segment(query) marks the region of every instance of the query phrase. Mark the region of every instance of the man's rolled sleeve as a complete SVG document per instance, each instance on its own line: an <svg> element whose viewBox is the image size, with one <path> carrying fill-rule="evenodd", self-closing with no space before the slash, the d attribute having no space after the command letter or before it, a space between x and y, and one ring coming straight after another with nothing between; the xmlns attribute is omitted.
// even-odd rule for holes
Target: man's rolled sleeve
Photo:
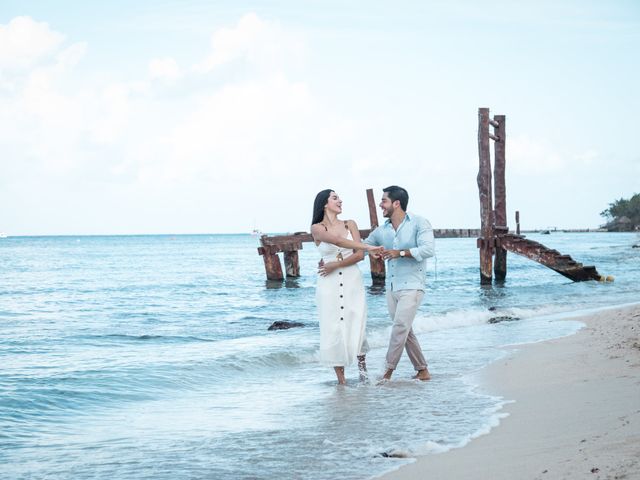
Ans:
<svg viewBox="0 0 640 480"><path fill-rule="evenodd" d="M425 219L421 219L417 234L416 240L417 246L409 249L412 257L417 261L421 261L427 258L433 257L435 253L434 240L434 236L432 227L429 221Z"/></svg>
<svg viewBox="0 0 640 480"><path fill-rule="evenodd" d="M376 246L380 246L383 245L382 240L380 233L380 227L377 227L361 242L368 245Z"/></svg>

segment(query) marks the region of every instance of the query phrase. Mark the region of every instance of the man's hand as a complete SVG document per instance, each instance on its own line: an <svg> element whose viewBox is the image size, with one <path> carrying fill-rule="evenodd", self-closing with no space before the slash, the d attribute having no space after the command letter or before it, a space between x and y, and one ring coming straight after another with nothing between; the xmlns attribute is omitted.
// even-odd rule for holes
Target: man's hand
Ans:
<svg viewBox="0 0 640 480"><path fill-rule="evenodd" d="M367 252L373 257L378 259L381 258L384 250L384 246L370 246L367 248Z"/></svg>
<svg viewBox="0 0 640 480"><path fill-rule="evenodd" d="M392 249L390 250L384 250L382 253L382 257L386 260L392 259L401 257L400 256L400 250Z"/></svg>
<svg viewBox="0 0 640 480"><path fill-rule="evenodd" d="M333 261L331 262L325 263L321 260L319 263L318 268L318 272L320 276L326 276L328 275L338 268L339 268L341 262L337 261Z"/></svg>

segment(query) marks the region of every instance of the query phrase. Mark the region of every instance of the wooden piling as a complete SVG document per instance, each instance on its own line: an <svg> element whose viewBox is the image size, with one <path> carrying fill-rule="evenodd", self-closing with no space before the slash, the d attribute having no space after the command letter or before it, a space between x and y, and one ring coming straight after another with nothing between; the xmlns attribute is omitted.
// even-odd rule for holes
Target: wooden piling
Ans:
<svg viewBox="0 0 640 480"><path fill-rule="evenodd" d="M478 246L480 250L480 274L481 284L491 284L492 280L492 260L494 237L493 230L491 170L489 138L489 127L490 121L488 108L480 108L478 115L479 124L478 133L479 163L479 170L477 178L477 182L479 190L480 204L481 228L481 238L478 239Z"/></svg>
<svg viewBox="0 0 640 480"><path fill-rule="evenodd" d="M491 121L488 108L480 108L478 113L479 121L478 132L479 170L477 180L480 199L481 229L477 243L480 253L481 284L490 284L492 280L492 253L495 253L494 270L496 280L505 280L507 271L506 250L518 254L540 263L574 281L598 280L602 278L594 266L586 266L574 260L568 255L564 255L537 242L527 239L520 235L520 220L519 211L516 211L516 234L510 234L507 224L506 215L505 156L506 136L506 119L504 115L496 115ZM496 209L492 209L492 178L489 139L494 141L494 156L495 162L493 176L495 180L493 203ZM494 134L490 134L489 125L494 128Z"/></svg>
<svg viewBox="0 0 640 480"><path fill-rule="evenodd" d="M284 278L281 265L280 260L277 254L277 248L268 245L264 245L258 248L258 252L263 258L267 280L284 280Z"/></svg>
<svg viewBox="0 0 640 480"><path fill-rule="evenodd" d="M384 260L380 258L376 258L370 255L369 257L370 261L370 266L372 281L374 285L384 284L386 274ZM376 206L372 189L367 189L366 192L370 217L371 231L378 227L378 220Z"/></svg>
<svg viewBox="0 0 640 480"><path fill-rule="evenodd" d="M506 132L506 117L503 115L495 115L492 124L495 130L494 153L494 212L495 216L494 235L500 236L508 233L506 206L505 160ZM494 255L494 275L496 280L502 281L506 278L507 270L507 251L496 243Z"/></svg>
<svg viewBox="0 0 640 480"><path fill-rule="evenodd" d="M286 275L288 277L300 277L299 255L297 250L291 250L289 251L284 251L284 259Z"/></svg>

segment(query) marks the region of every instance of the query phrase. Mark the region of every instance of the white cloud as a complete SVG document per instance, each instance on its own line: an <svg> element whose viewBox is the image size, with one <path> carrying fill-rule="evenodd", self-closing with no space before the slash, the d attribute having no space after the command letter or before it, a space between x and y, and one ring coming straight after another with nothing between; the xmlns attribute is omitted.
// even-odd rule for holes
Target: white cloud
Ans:
<svg viewBox="0 0 640 480"><path fill-rule="evenodd" d="M532 139L529 135L522 135L509 136L507 146L507 171L512 172L517 175L537 175L541 176L564 173L571 171L574 175L586 169L590 170L598 166L601 156L599 152L592 148L580 151L572 151L566 147L562 148L544 139Z"/></svg>
<svg viewBox="0 0 640 480"><path fill-rule="evenodd" d="M10 70L27 68L57 49L64 40L64 35L51 30L46 22L37 22L26 16L13 18L7 25L0 25L0 68Z"/></svg>
<svg viewBox="0 0 640 480"><path fill-rule="evenodd" d="M574 155L572 160L575 165L582 167L591 167L595 165L600 158L599 152L593 149L590 149Z"/></svg>
<svg viewBox="0 0 640 480"><path fill-rule="evenodd" d="M183 75L175 59L167 57L166 58L156 59L150 61L148 69L150 77L153 79L161 79L169 81L174 81L178 79Z"/></svg>
<svg viewBox="0 0 640 480"><path fill-rule="evenodd" d="M113 72L123 80L113 83L104 82L104 76L84 76L79 66L89 50L85 43L66 45L62 40L41 51L37 62L7 78L12 83L8 95L0 96L0 143L6 146L2 167L4 191L20 191L19 185L29 184L55 202L73 202L71 193L91 182L93 193L77 209L104 211L108 203L131 204L131 213L153 211L157 204L170 205L167 198L178 199L184 209L202 208L213 192L240 189L246 194L238 208L253 209L250 205L268 198L283 179L295 176L303 181L326 171L337 172L345 165L338 163L336 152L343 150L344 142L352 133L350 124L317 101L306 82L291 79L285 72L291 63L297 63L302 44L287 34L277 25L249 13L233 27L220 29L212 35L212 53L198 64L208 68L182 70L175 58L159 57L148 61L148 76L143 80L123 77L123 72ZM230 75L205 84L202 73L224 63ZM30 223L47 225L57 223L40 219ZM47 181L41 184L35 171L46 175ZM247 71L245 61L260 68ZM182 221L183 214L179 218L167 219L168 224ZM68 207L61 205L59 209L62 214ZM275 195L289 195L286 190Z"/></svg>
<svg viewBox="0 0 640 480"><path fill-rule="evenodd" d="M74 44L67 48L61 51L57 56L57 64L60 69L70 69L74 67L79 63L86 53L88 46L86 42L80 42Z"/></svg>
<svg viewBox="0 0 640 480"><path fill-rule="evenodd" d="M535 140L526 135L519 135L517 136L510 136L507 141L507 169L518 174L544 175L559 172L566 168L568 164L567 158L558 152L554 147L544 140Z"/></svg>
<svg viewBox="0 0 640 480"><path fill-rule="evenodd" d="M284 32L278 24L262 20L254 13L249 13L242 17L234 28L221 28L211 36L211 53L201 62L194 66L194 71L202 73L211 71L221 66L241 59L258 66L265 66L270 69L284 60L289 60L293 57L301 55L304 49L302 42L297 38Z"/></svg>

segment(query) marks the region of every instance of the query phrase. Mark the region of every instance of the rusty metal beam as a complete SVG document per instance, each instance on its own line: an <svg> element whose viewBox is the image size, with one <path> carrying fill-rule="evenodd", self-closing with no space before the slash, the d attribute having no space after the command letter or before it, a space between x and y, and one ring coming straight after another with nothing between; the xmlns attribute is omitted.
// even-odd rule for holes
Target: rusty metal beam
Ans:
<svg viewBox="0 0 640 480"><path fill-rule="evenodd" d="M302 243L312 243L313 239L310 233L303 232L299 232L291 235L281 235L271 236L263 235L260 242L264 245L276 247L276 252L281 252L293 250L302 250ZM481 229L467 229L434 229L434 238L471 238L481 236ZM360 229L359 231L362 239L366 238L371 233L371 229Z"/></svg>
<svg viewBox="0 0 640 480"><path fill-rule="evenodd" d="M512 252L523 256L539 263L574 281L600 280L601 277L594 266L586 266L574 260L568 255L564 255L557 251L546 247L538 242L526 239L518 235L506 235L500 238L502 247Z"/></svg>

